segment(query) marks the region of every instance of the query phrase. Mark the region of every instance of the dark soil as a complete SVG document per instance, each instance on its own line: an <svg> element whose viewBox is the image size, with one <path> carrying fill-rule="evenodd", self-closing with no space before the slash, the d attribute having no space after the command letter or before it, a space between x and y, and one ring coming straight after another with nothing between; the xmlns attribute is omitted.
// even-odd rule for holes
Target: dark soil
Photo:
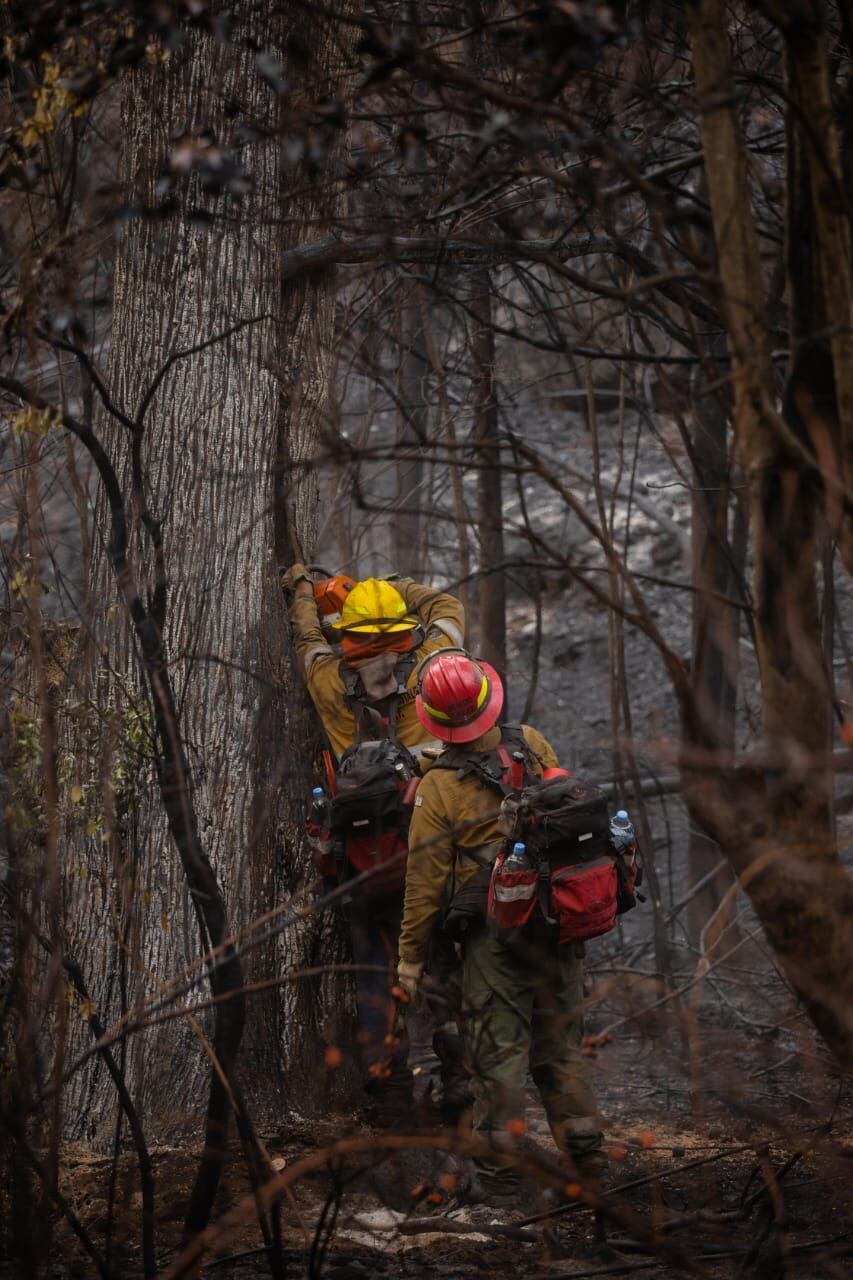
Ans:
<svg viewBox="0 0 853 1280"><path fill-rule="evenodd" d="M544 1187L561 1185L553 1173L556 1155L541 1108L532 1092L527 1115L528 1135L518 1145L533 1163L516 1210L456 1209L447 1214L445 1203L455 1161L445 1150L381 1150L388 1136L362 1129L353 1117L341 1116L319 1124L293 1123L265 1136L277 1168L291 1176L281 1210L288 1276L352 1280L362 1277L481 1276L545 1277L620 1274L679 1275L832 1278L848 1275L853 1249L853 1097L754 944L743 944L741 967L733 960L713 976L721 996L706 987L701 1007L693 992L689 1009L672 1001L632 1019L637 1005L607 970L606 956L590 957L600 976L591 1014L590 1062L607 1128L608 1166L600 1193L585 1189L563 1212L542 1220ZM224 1179L203 1275L244 1280L270 1274L239 1154L235 1152ZM163 1268L176 1260L196 1153L161 1148L155 1154L158 1255ZM104 1249L110 1160L71 1150L62 1171L62 1191L100 1249ZM139 1237L140 1196L132 1153L120 1160L110 1266L115 1277L141 1276ZM65 1222L55 1221L52 1277L95 1275ZM433 1062L424 1045L414 1048L420 1094L429 1090ZM440 1142L427 1108L411 1140ZM361 1140L359 1152L341 1152L346 1140ZM525 1221L520 1235L504 1234Z"/></svg>

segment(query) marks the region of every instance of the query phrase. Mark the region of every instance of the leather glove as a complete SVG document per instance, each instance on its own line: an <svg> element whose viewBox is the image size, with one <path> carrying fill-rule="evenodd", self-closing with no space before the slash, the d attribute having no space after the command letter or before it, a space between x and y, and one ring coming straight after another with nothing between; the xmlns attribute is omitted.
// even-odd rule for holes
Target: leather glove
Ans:
<svg viewBox="0 0 853 1280"><path fill-rule="evenodd" d="M417 999L423 967L422 963L416 963L399 960L397 971L397 981L399 986L413 1004Z"/></svg>
<svg viewBox="0 0 853 1280"><path fill-rule="evenodd" d="M293 592L300 583L304 582L313 589L313 580L307 571L304 564L297 562L281 574L281 585L283 590L287 592Z"/></svg>

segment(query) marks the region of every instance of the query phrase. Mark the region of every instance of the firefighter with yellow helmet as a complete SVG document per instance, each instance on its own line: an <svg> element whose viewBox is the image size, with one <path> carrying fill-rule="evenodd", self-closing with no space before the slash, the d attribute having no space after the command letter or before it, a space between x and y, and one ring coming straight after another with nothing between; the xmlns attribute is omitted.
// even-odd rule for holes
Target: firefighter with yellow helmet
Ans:
<svg viewBox="0 0 853 1280"><path fill-rule="evenodd" d="M302 564L295 564L285 576L284 586L293 590L290 615L296 649L310 693L333 751L338 758L356 741L359 704L376 705L397 698L395 732L400 741L416 754L435 739L419 720L415 707L417 666L423 658L445 646L461 646L464 639L465 617L463 605L453 596L408 579L390 581L374 578L355 582L343 600L340 617L330 625L340 636L339 651L326 637L314 594L314 581Z"/></svg>
<svg viewBox="0 0 853 1280"><path fill-rule="evenodd" d="M408 579L336 579L317 584L303 564L293 564L281 581L290 596L290 615L296 652L311 696L335 759L340 787L331 802L340 829L346 801L353 819L351 833L337 841L340 875L353 881L349 922L355 963L360 1045L372 1118L391 1123L410 1112L413 1080L407 1064L408 1044L392 999L405 876L405 830L393 829L397 816L375 819L385 776L415 779L424 747L439 745L417 715L417 670L422 660L446 647L459 647L464 641L465 608L454 596ZM437 982L431 1011L437 1030L433 1041L440 1060L444 1101L452 1112L467 1098L467 1082L450 1009ZM359 808L359 781L367 779L362 794L370 794L373 808Z"/></svg>

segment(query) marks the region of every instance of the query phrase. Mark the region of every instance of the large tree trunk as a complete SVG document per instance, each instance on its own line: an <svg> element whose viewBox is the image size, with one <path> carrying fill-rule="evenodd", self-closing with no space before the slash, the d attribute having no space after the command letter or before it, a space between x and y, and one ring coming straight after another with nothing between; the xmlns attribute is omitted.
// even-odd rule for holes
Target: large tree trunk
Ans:
<svg viewBox="0 0 853 1280"><path fill-rule="evenodd" d="M728 408L719 391L711 389L704 371L696 376L691 391L693 417L692 454L694 485L691 497L691 542L693 587L691 684L693 696L723 755L732 756L736 750L735 723L739 653L740 614L738 608L723 601L737 599L740 591L729 532L730 468L727 444ZM732 872L725 866L714 872L722 858L716 842L693 821L690 831L688 858L690 883L696 885L705 880L705 888L697 893L688 907L688 925L692 940L698 942L706 923L724 903L733 883ZM723 342L716 341L711 354L718 356Z"/></svg>
<svg viewBox="0 0 853 1280"><path fill-rule="evenodd" d="M282 183L276 134L279 100L257 70L255 49L284 59L285 23L250 5L236 7L234 37L226 44L206 33L194 33L169 61L129 76L124 88L121 181L127 198L154 207L166 157L185 158L193 169L175 190L176 207L167 218L137 218L127 226L118 250L108 380L114 402L134 419L158 372L179 352L210 343L172 363L147 406L139 460L147 507L162 525L166 606L164 640L192 775L199 834L223 890L232 930L241 930L276 905L306 871L297 798L309 784L303 725L290 709L302 706L276 572L275 510L281 504L283 460L301 462L313 451L331 321L328 278L280 287L279 256L300 235L300 224L315 212L303 196L290 200ZM69 950L83 965L92 1002L105 1024L198 961L200 946L182 873L144 760L129 777L134 748L144 751L149 718L138 688L130 637L109 607L116 591L101 553L93 569L94 597L102 610L93 623L103 649L93 695L108 723L96 773L116 813L103 832L76 843L68 853L65 905ZM210 1025L207 1015L173 1021L129 1040L125 1070L137 1104L155 1132L174 1132L195 1121L211 1066L201 1032ZM266 1101L275 1108L283 1061L301 1058L293 1038L308 1032L287 1017L299 994L299 983L249 1001L250 1067L263 1081ZM68 1128L77 1135L104 1140L115 1109L115 1096L97 1066L76 1074L69 1089ZM284 964L313 954L318 925L304 921L297 932L248 953L244 966L249 981L273 978ZM204 174L217 175L201 136L206 131L241 159L250 182L242 198L202 190ZM289 518L308 547L314 532L316 491L301 469L289 471ZM128 478L131 464L128 431L102 412L99 428ZM313 34L316 70L325 78L333 34L318 28ZM159 569L147 556L151 593L156 601ZM308 1089L300 1096L289 1079L285 1101L304 1105ZM201 983L187 999L190 1006L209 993ZM141 520L143 495L137 494L135 516ZM145 540L136 537L140 563Z"/></svg>
<svg viewBox="0 0 853 1280"><path fill-rule="evenodd" d="M790 299L796 327L790 336L813 345L818 331L820 347L828 347L828 375L809 389L811 396L833 400L831 413L815 413L816 424L805 418L821 468L829 525L838 536L846 568L853 573L853 522L849 498L853 488L853 263L849 217L849 196L846 189L841 140L837 127L823 3L807 0L792 11L788 5L771 6L770 12L785 36L788 91L789 221L793 213L794 227L789 230L789 279L797 286ZM839 6L850 38L850 4ZM809 284L804 281L805 271L812 275ZM838 483L839 471L846 503ZM812 328L802 323L817 321ZM791 179L798 185L792 192Z"/></svg>
<svg viewBox="0 0 853 1280"><path fill-rule="evenodd" d="M420 519L420 512L428 506L424 496L425 458L430 436L429 409L426 393L429 369L423 319L424 301L420 285L413 285L411 293L401 304L398 322L399 341L397 439L404 452L397 464L397 504L392 516L392 527L394 551L394 570L404 575L419 578L425 557L421 534L427 532Z"/></svg>
<svg viewBox="0 0 853 1280"><path fill-rule="evenodd" d="M853 1067L853 1011L847 994L853 984L853 883L842 867L832 838L827 781L827 688L821 652L816 585L813 482L791 430L776 414L769 339L763 319L764 286L751 207L745 150L738 123L723 0L699 0L690 9L691 36L705 164L722 285L721 305L732 359L735 439L749 491L755 569L753 582L757 651L763 689L767 766L747 773L721 763L713 730L694 703L682 702L685 724L682 780L691 811L725 850L753 903L787 976L841 1064Z"/></svg>
<svg viewBox="0 0 853 1280"><path fill-rule="evenodd" d="M494 666L502 677L506 678L506 585L502 485L498 408L495 384L495 339L492 321L492 290L488 268L472 268L470 297L471 327L470 337L473 387L473 434L478 470L478 530L480 567L478 620L479 656Z"/></svg>

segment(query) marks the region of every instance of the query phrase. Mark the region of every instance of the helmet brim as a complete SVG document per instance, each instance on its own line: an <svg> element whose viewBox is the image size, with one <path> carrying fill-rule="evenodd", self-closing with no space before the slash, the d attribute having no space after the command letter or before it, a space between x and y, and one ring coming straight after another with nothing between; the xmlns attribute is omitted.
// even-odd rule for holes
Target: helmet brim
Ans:
<svg viewBox="0 0 853 1280"><path fill-rule="evenodd" d="M486 705L473 720L461 726L451 726L430 716L419 692L416 696L416 711L422 725L439 740L449 743L467 743L475 740L490 730L497 722L504 705L504 690L503 683L497 671L489 664L478 659L474 659L489 681L490 695Z"/></svg>
<svg viewBox="0 0 853 1280"><path fill-rule="evenodd" d="M366 635L382 635L410 631L419 625L418 618L407 615L394 622L379 622L367 620L361 623L343 617L331 624L336 630L346 631Z"/></svg>

